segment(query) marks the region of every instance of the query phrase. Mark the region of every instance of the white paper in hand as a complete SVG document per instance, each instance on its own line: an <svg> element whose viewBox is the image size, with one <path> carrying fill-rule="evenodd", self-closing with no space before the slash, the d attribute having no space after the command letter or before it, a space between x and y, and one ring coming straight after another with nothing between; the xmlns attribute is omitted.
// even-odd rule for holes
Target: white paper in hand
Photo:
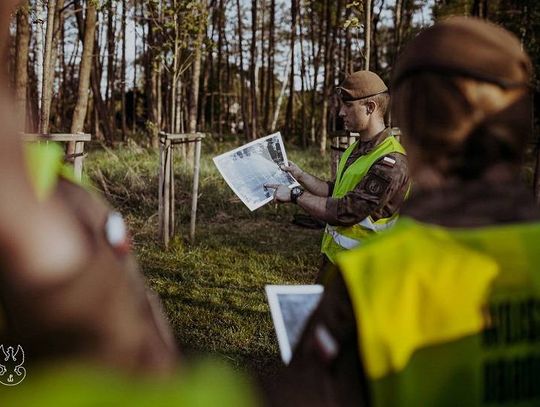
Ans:
<svg viewBox="0 0 540 407"><path fill-rule="evenodd" d="M273 200L273 190L264 188L264 184L283 184L291 188L299 184L290 174L280 169L280 165L288 165L288 160L280 132L261 138L228 152L213 158L215 164L222 176L230 187L246 206L252 211Z"/></svg>

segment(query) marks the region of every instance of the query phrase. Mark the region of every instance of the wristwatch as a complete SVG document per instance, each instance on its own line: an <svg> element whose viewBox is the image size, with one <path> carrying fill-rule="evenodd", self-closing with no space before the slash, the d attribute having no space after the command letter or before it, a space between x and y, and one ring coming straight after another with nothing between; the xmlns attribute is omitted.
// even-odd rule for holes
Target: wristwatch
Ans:
<svg viewBox="0 0 540 407"><path fill-rule="evenodd" d="M292 188L290 192L290 196L291 202L296 204L299 197L304 193L304 189L300 187L296 186L297 187Z"/></svg>

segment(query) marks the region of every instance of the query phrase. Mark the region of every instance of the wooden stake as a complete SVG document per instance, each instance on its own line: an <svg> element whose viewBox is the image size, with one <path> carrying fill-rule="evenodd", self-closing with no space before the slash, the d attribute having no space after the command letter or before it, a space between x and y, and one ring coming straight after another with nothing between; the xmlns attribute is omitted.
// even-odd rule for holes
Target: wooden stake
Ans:
<svg viewBox="0 0 540 407"><path fill-rule="evenodd" d="M198 198L199 183L200 165L201 151L202 139L198 138L196 141L195 150L195 156L194 169L193 180L192 203L191 209L190 232L190 239L193 243L195 238L196 221Z"/></svg>

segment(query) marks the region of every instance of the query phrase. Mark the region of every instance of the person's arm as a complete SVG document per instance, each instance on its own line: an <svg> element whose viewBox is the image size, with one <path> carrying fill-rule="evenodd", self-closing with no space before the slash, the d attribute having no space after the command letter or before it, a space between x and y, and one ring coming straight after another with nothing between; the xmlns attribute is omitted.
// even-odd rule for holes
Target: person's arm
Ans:
<svg viewBox="0 0 540 407"><path fill-rule="evenodd" d="M319 197L328 197L331 192L329 184L326 182L304 171L294 163L290 160L288 166L282 165L280 168L284 171L288 172L308 191L312 194Z"/></svg>
<svg viewBox="0 0 540 407"><path fill-rule="evenodd" d="M315 218L323 221L328 222L326 215L327 211L326 209L328 198L326 197L317 196L307 191L305 191L297 200L297 204L303 208L306 212ZM286 203L291 202L291 189L285 185L281 184L264 184L266 188L274 189L274 202L279 203Z"/></svg>
<svg viewBox="0 0 540 407"><path fill-rule="evenodd" d="M361 182L351 191L340 198L328 198L326 206L326 212L325 216L329 224L339 226L350 226L358 223L367 217L372 216L377 221L377 217L389 217L398 211L405 198L409 185L409 178L406 158L403 154L393 153L382 158L373 164Z"/></svg>
<svg viewBox="0 0 540 407"><path fill-rule="evenodd" d="M385 156L392 159L395 163L383 162L384 158L382 158L370 168L363 180L351 191L341 198L324 197L316 196L306 191L298 198L297 203L310 215L331 225L342 226L354 225L385 206L391 200L396 203L395 211L404 199L407 191L409 180L405 155L396 153ZM266 184L267 188L275 189L274 198L275 202L282 203L291 202L291 191L286 185L272 184ZM388 213L388 217L394 213Z"/></svg>

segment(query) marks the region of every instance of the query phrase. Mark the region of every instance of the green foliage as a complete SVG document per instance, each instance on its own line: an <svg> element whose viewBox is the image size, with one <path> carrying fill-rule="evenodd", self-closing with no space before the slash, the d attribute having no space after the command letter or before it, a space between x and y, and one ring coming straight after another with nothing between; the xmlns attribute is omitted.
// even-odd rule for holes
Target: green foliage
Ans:
<svg viewBox="0 0 540 407"><path fill-rule="evenodd" d="M184 351L217 353L228 358L237 366L250 367L260 372L269 373L279 365L276 340L264 293L264 284L313 283L319 264L319 245L322 232L300 228L291 224L292 215L300 211L298 207L291 205L276 207L272 204L251 213L235 196L218 173L210 158L233 147L239 143L218 144L210 140L203 145L203 153L196 243L186 243L180 236L186 236L188 227L191 195L191 171L178 157L175 161L176 187L176 210L178 238L174 239L169 251L164 251L156 240L157 228L157 189L158 157L156 152L145 150L101 150L90 153L86 168L95 185L101 189L117 209L124 214L132 230L135 250L149 283L160 294L176 336ZM321 159L316 150L304 151L289 149L290 159L307 170L326 178L330 167L328 158Z"/></svg>

